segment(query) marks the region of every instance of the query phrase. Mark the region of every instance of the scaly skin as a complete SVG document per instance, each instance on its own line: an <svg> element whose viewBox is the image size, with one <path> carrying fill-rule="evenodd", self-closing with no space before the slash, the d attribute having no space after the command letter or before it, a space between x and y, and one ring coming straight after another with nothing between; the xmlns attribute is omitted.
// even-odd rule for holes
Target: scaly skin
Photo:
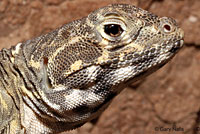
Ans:
<svg viewBox="0 0 200 134"><path fill-rule="evenodd" d="M4 134L8 133L13 134L17 133L40 134L56 133L74 129L95 118L102 113L117 94L129 84L150 74L158 69L168 62L177 52L183 45L183 32L172 18L160 17L134 6L127 5L116 4L101 8L93 12L83 19L77 20L63 26L47 34L31 40L19 44L9 49L3 49L0 53L0 75L1 79L0 84L0 132Z"/></svg>

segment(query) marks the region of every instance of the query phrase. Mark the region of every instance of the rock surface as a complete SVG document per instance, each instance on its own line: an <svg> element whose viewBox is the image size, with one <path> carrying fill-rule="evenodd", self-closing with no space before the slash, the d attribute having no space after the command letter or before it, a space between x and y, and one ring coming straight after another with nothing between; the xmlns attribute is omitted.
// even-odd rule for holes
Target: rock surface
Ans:
<svg viewBox="0 0 200 134"><path fill-rule="evenodd" d="M200 50L200 0L122 0L100 0L98 1L90 0L35 0L0 0L0 48L9 48L10 46L37 36L50 31L60 26L73 20L81 18L97 8L113 3L125 3L132 4L150 11L160 16L168 16L176 19L185 32L185 46L175 58L171 62L155 73L143 80L131 85L115 98L111 105L99 118L91 122L87 123L82 127L73 131L62 133L63 134L153 134L157 133L162 134L196 134L200 133Z"/></svg>

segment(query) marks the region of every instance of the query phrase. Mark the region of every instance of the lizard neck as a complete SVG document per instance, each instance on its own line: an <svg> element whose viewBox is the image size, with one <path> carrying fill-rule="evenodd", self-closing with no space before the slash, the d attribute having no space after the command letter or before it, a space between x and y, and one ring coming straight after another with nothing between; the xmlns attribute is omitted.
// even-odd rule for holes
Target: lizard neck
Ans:
<svg viewBox="0 0 200 134"><path fill-rule="evenodd" d="M18 70L14 64L15 58L13 55L12 50L16 49L13 47L9 49L2 49L0 52L0 75L1 79L0 84L1 89L0 90L5 90L11 97L17 109L21 108L20 107L20 104L21 96L18 89L19 85L18 81L20 80L20 73L19 75Z"/></svg>
<svg viewBox="0 0 200 134"><path fill-rule="evenodd" d="M25 54L31 49L30 44L32 44L28 41L26 42L17 44L16 46L9 49L3 49L0 53L0 58L1 56L0 62L4 67L6 71L2 77L3 77L3 83L7 83L7 84L4 89L9 89L7 92L12 95L13 100L18 108L20 115L21 123L20 123L22 128L26 128L27 131L31 131L39 124L45 131L46 132L52 132L51 128L47 127L47 125L45 125L47 121L45 117L47 111L45 111L46 107L42 101L42 98L40 93L40 85L38 84L41 79L41 70L35 70L29 66L29 57ZM8 88L6 87L12 87L12 89ZM37 122L38 124L33 123L33 122ZM42 134L43 130L41 130ZM40 133L39 130L38 133Z"/></svg>

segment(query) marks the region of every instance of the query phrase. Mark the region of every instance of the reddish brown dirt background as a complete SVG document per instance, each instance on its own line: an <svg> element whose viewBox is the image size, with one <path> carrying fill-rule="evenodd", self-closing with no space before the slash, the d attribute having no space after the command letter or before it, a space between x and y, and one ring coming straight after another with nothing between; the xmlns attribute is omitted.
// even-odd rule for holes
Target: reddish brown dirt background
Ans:
<svg viewBox="0 0 200 134"><path fill-rule="evenodd" d="M185 32L185 46L175 58L168 64L154 74L143 80L131 85L127 88L118 96L114 100L111 105L99 118L94 121L87 123L82 127L73 131L62 133L63 134L199 134L200 132L200 0L117 0L34 0L0 0L0 47L8 48L13 45L40 35L56 28L75 19L78 19L86 15L97 8L113 3L126 3L135 5L150 11L160 16L168 16L176 19ZM174 128L172 131L168 130Z"/></svg>

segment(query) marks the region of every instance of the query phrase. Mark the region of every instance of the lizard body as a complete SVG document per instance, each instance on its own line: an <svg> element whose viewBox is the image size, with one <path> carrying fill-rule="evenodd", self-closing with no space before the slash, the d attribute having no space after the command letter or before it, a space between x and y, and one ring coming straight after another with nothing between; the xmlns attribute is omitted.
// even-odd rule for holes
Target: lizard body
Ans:
<svg viewBox="0 0 200 134"><path fill-rule="evenodd" d="M159 17L149 12L131 5L121 4L114 4L99 9L91 13L86 17L72 22L61 27L49 33L28 41L20 43L13 47L1 50L0 55L0 75L1 79L0 84L0 133L3 134L20 134L24 133L29 134L40 134L57 133L69 130L74 129L95 118L103 112L115 96L130 83L147 76L161 67L169 61L183 45L183 32L173 19L165 17Z"/></svg>

